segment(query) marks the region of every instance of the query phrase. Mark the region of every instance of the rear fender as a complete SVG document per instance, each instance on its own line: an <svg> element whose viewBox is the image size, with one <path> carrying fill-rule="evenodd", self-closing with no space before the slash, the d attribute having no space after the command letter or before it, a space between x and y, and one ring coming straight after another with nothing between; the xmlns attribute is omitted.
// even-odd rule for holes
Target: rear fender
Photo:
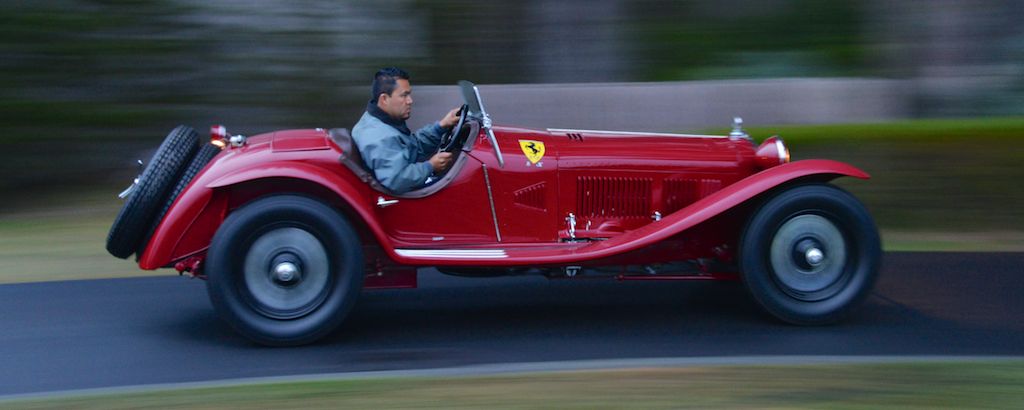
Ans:
<svg viewBox="0 0 1024 410"><path fill-rule="evenodd" d="M151 270L166 266L189 256L204 252L208 247L211 239L230 210L232 189L245 185L257 184L261 181L282 180L294 180L324 188L337 196L359 220L352 223L362 223L381 244L387 243L385 234L373 215L372 209L362 201L352 182L335 173L318 166L300 162L283 161L271 163L264 163L259 166L209 178L202 174L188 187L176 201L158 227L139 261L141 269Z"/></svg>

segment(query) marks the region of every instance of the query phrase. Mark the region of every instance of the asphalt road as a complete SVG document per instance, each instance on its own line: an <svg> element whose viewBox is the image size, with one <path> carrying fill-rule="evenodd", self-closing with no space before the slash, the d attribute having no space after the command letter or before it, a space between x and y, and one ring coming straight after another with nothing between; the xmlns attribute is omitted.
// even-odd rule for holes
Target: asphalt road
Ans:
<svg viewBox="0 0 1024 410"><path fill-rule="evenodd" d="M477 279L448 277L431 270L422 272L419 290L365 291L343 329L319 344L297 348L264 348L244 341L214 315L202 281L171 277L0 285L0 395L132 385L202 381L237 378L377 370L440 368L478 364L628 358L776 355L1024 355L1024 254L887 253L882 275L873 297L847 321L835 326L806 328L781 324L762 314L738 283L673 282L617 282L609 280L548 280L536 277Z"/></svg>

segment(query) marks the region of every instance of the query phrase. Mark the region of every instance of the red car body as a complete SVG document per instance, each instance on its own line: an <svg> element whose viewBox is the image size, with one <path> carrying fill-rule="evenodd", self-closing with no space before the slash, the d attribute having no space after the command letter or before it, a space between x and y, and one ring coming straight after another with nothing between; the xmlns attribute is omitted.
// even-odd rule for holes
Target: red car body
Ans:
<svg viewBox="0 0 1024 410"><path fill-rule="evenodd" d="M847 164L826 160L804 160L761 170L755 157L755 146L749 139L728 137L565 130L545 131L495 126L494 130L507 163L500 168L482 130L478 134L469 161L452 184L426 198L402 199L395 206L376 207L377 198L393 199L371 188L339 163L340 149L323 129L281 131L253 136L243 148L226 148L198 175L170 209L139 259L141 269L154 270L203 255L222 220L234 209L258 197L281 192L294 192L315 196L338 206L359 227L368 249L378 257L368 265L366 288L415 286L414 272L393 268L426 266L533 267L640 265L691 259L730 259L747 214L727 212L779 186L800 181L827 181L843 175L867 179L867 173ZM542 141L547 151L537 166L529 161L517 142L521 140ZM427 250L498 249L504 252L474 255L430 254ZM485 178L481 169L488 167L498 227L492 221ZM566 218L570 212L577 216L576 240L569 241ZM652 216L656 211L664 216L657 222ZM387 277L392 271L401 277Z"/></svg>
<svg viewBox="0 0 1024 410"><path fill-rule="evenodd" d="M315 340L339 325L358 289L416 287L416 268L430 266L448 274L486 276L538 273L553 277L599 276L623 280L742 279L761 305L780 319L795 323L813 324L833 322L866 297L875 279L880 256L877 233L867 212L852 196L826 182L844 176L868 179L868 174L848 164L827 160L789 161L789 152L776 136L757 145L737 127L729 136L713 136L582 130L493 127L468 82L462 89L472 109L458 128L458 158L438 187L425 193L397 195L381 187L361 164L347 131L318 129L288 130L228 140L223 127L215 127L214 141L225 147L193 165L195 176L168 199L165 213L154 218L151 236L123 241L114 256L125 257L135 249L141 269L171 268L210 280L211 299L222 315L244 335L265 344L300 344ZM303 288L301 276L319 262L321 290ZM276 243L294 240L321 249L303 261L302 246ZM120 214L108 240L108 249L125 234L114 232L126 225ZM310 207L321 209L315 216L286 217ZM298 292L301 303L289 303L288 292ZM206 269L213 254L220 272ZM131 214L131 198L121 214ZM280 255L263 257L261 248ZM344 253L346 260L335 259L335 252ZM263 227L285 224L279 231Z"/></svg>

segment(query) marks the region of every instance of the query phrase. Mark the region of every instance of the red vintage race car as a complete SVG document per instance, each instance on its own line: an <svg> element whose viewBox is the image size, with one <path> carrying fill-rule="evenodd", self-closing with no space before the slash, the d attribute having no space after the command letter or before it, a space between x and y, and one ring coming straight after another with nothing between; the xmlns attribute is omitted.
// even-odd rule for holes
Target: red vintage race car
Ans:
<svg viewBox="0 0 1024 410"><path fill-rule="evenodd" d="M257 342L274 346L310 343L334 330L345 319L361 289L415 287L418 267L432 267L451 275L484 276L535 274L556 278L601 277L622 280L741 280L763 309L785 322L810 325L836 322L866 298L876 280L881 255L878 232L866 208L853 196L828 182L843 175L866 179L869 175L853 166L829 160L790 161L788 150L777 136L756 145L737 124L729 136L714 136L563 129L541 130L493 126L474 84L459 82L465 105L458 125L445 137L441 148L456 154L450 168L432 185L399 195L383 187L363 164L347 129L285 130L249 137L228 135L222 126L213 127L211 142L201 144L195 130L182 126L171 132L133 185L120 196L127 199L108 235L107 250L121 259L136 253L139 266L147 270L169 267L207 280L208 293L217 312L240 333Z"/></svg>

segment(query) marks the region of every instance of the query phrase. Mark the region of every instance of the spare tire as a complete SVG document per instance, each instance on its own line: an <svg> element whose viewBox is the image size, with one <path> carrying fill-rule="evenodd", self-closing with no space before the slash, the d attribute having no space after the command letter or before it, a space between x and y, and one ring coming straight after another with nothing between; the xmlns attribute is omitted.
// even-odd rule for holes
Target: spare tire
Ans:
<svg viewBox="0 0 1024 410"><path fill-rule="evenodd" d="M222 149L212 144L205 144L199 150L192 159L182 173L174 187L167 196L162 208L152 220L148 231L142 238L136 251L137 256L141 256L156 229L159 225L170 208L179 196L195 177Z"/></svg>
<svg viewBox="0 0 1024 410"><path fill-rule="evenodd" d="M156 212L166 199L167 195L198 148L198 133L190 127L181 125L171 131L146 166L133 190L126 199L108 234L106 249L114 256L123 259L134 253L151 223Z"/></svg>

